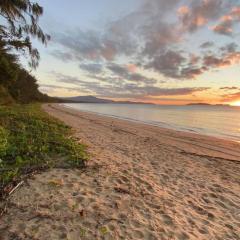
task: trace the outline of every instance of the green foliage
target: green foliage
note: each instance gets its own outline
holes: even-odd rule
[[[101,231],[99,232],[103,235],[105,235],[109,232],[108,231],[107,227],[103,226],[99,229]]]
[[[71,130],[61,122],[49,116],[49,115],[42,111],[40,105],[36,104],[30,105],[19,105],[11,107],[0,107],[0,185],[1,191],[11,180],[16,180],[20,175],[39,168],[45,168],[57,166],[64,167],[84,167],[87,156],[84,146],[77,143],[71,136]]]
[[[6,104],[10,104],[14,102],[18,103],[43,102],[51,102],[55,100],[41,93],[38,89],[37,81],[34,76],[33,76],[21,66],[17,52],[24,56],[27,54],[30,56],[30,64],[31,68],[36,68],[40,57],[38,50],[32,47],[31,38],[32,37],[36,38],[46,45],[50,37],[44,33],[38,24],[39,18],[43,13],[43,8],[35,2],[27,0],[0,0],[0,17],[2,20],[0,23],[0,105]]]
[[[9,53],[4,44],[0,39],[0,104],[9,104],[13,102],[21,103],[40,102],[51,102],[56,100],[43,94],[38,90],[38,86],[37,81],[33,76],[19,65],[17,60],[15,56]]]
[[[8,91],[2,86],[0,84],[0,105],[8,105],[14,103],[14,101],[12,97]]]
[[[39,57],[39,53],[37,49],[33,48],[31,42],[30,37],[34,37],[41,41],[45,45],[50,38],[50,35],[45,34],[38,24],[39,18],[43,13],[43,9],[38,3],[27,0],[0,0],[0,16],[6,21],[2,21],[2,24],[0,24],[0,40],[6,44],[8,48],[22,51],[24,53],[27,51],[31,59],[30,63],[31,67],[36,68],[38,64]]]
[[[6,153],[8,146],[8,134],[7,130],[0,126],[0,156],[2,156],[2,157],[6,155]]]

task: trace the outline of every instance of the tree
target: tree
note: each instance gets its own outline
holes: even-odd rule
[[[31,2],[28,0],[0,0],[0,104],[23,103],[27,103],[37,101],[55,101],[55,100],[42,93],[38,90],[38,86],[36,78],[27,71],[19,64],[19,60],[15,50],[30,54],[30,64],[32,68],[36,68],[39,60],[39,55],[38,50],[32,47],[31,37],[35,37],[46,45],[50,37],[42,31],[38,24],[39,17],[43,14],[43,8],[36,3]]]
[[[27,52],[31,59],[29,63],[32,68],[36,68],[38,66],[39,58],[40,58],[38,50],[32,47],[31,37],[35,37],[39,40],[44,44],[47,44],[48,40],[50,40],[50,36],[44,33],[38,24],[39,18],[43,13],[43,8],[36,3],[28,0],[0,0],[0,15],[2,19],[3,24],[0,24],[0,40],[5,46],[5,48],[11,49],[15,49],[19,51]]]

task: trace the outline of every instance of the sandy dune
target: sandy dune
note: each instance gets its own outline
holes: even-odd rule
[[[79,112],[56,105],[45,105],[44,109],[52,115],[62,120],[75,129],[78,140],[88,145],[91,156],[88,168],[83,171],[77,170],[53,169],[38,175],[28,181],[12,195],[8,212],[0,221],[0,239],[42,239],[66,239],[70,240],[81,239],[93,240],[98,239],[125,239],[168,240],[172,239],[183,240],[191,239],[222,240],[236,240],[240,238],[240,144],[214,138],[174,131],[152,126],[104,117],[88,113]]]

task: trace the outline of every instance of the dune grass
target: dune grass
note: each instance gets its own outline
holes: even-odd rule
[[[50,116],[42,110],[40,104],[33,104],[29,105],[17,105],[9,107],[0,106],[0,194],[2,198],[5,192],[17,183],[23,176],[39,170],[57,166],[62,167],[84,167],[87,159],[87,155],[85,150],[85,146],[77,143],[72,137],[70,128],[58,120]]]

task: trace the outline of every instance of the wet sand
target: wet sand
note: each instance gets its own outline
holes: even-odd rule
[[[76,138],[82,143],[86,144],[91,157],[85,170],[67,169],[53,169],[37,175],[23,184],[11,197],[8,212],[0,221],[0,239],[66,239],[70,240],[81,239],[127,239],[168,240],[172,239],[183,240],[191,239],[236,240],[240,238],[240,144],[211,137],[175,131],[156,127],[73,110],[56,104],[42,106],[47,112],[63,121],[74,129]]]

